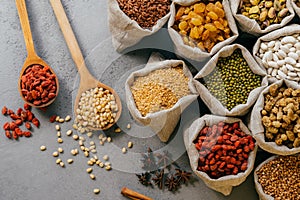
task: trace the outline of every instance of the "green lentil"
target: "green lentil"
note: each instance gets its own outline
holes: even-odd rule
[[[221,57],[218,61],[214,70],[207,76],[200,80],[207,88],[211,94],[219,100],[223,106],[230,110],[236,106],[240,104],[245,104],[250,92],[254,89],[261,86],[262,77],[253,73],[243,56],[240,49],[236,49],[230,56],[226,57]]]

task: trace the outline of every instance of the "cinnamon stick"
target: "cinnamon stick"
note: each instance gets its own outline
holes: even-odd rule
[[[123,187],[121,191],[121,194],[133,200],[153,200],[153,199],[137,192],[130,189],[126,187]]]

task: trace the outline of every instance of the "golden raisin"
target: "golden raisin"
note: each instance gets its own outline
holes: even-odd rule
[[[209,23],[207,24],[205,24],[204,27],[206,29],[210,31],[210,32],[214,32],[218,30],[217,29],[213,24]]]
[[[198,3],[194,5],[194,9],[195,13],[200,14],[204,12],[205,11],[205,7],[206,7],[204,3]]]

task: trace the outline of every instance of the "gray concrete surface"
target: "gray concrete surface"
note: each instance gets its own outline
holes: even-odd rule
[[[78,81],[77,72],[49,2],[45,0],[26,0],[36,52],[57,72],[60,83],[60,92],[58,98],[45,112],[37,109],[32,110],[42,123],[40,129],[34,128],[32,138],[21,138],[17,141],[7,139],[1,130],[0,141],[0,200],[54,200],[111,199],[127,199],[120,194],[121,187],[126,186],[153,198],[162,200],[173,199],[185,200],[189,199],[214,200],[229,199],[236,200],[240,199],[249,200],[258,199],[253,182],[253,175],[249,176],[245,182],[239,186],[234,188],[232,194],[227,197],[206,187],[202,181],[197,179],[193,185],[183,186],[178,192],[174,194],[166,190],[142,186],[138,181],[134,173],[141,172],[140,152],[145,152],[147,146],[158,151],[165,149],[172,152],[173,158],[183,169],[190,170],[189,163],[182,141],[182,132],[200,113],[199,104],[195,101],[189,109],[184,113],[179,126],[172,140],[167,144],[162,143],[146,128],[140,126],[133,121],[126,108],[123,84],[130,72],[140,68],[146,63],[151,51],[139,48],[154,46],[160,48],[173,49],[170,40],[165,30],[145,39],[133,48],[138,50],[122,55],[115,52],[111,45],[107,21],[107,4],[105,0],[62,1],[90,70],[92,74],[104,82],[114,87],[120,94],[123,101],[124,111],[118,125],[126,131],[117,135],[110,131],[106,133],[112,136],[114,143],[99,147],[97,137],[99,132],[94,133],[93,138],[86,138],[96,142],[98,151],[97,156],[101,157],[106,154],[110,155],[113,170],[109,172],[99,168],[93,167],[96,180],[92,181],[85,171],[87,167],[87,160],[81,153],[74,159],[74,163],[63,169],[56,165],[51,153],[61,146],[66,151],[60,156],[66,163],[66,159],[71,158],[70,150],[79,146],[74,140],[64,135],[67,130],[71,128],[72,123],[66,123],[62,125],[62,130],[64,143],[59,145],[56,141],[56,132],[53,124],[48,123],[48,118],[53,114],[64,116],[72,113],[72,103]],[[27,55],[16,7],[14,0],[0,0],[0,85],[2,92],[0,98],[0,107],[6,106],[15,110],[23,105],[17,89],[17,82],[21,68]],[[134,142],[134,148],[127,154],[123,155],[120,150],[129,140]],[[93,188],[100,188],[102,192],[98,195],[93,195]],[[1,116],[0,121],[1,127],[9,118]],[[47,145],[47,150],[43,153],[39,149],[41,145]],[[126,126],[128,122],[132,123],[132,130],[126,130]],[[148,134],[148,138],[142,138],[140,133]]]

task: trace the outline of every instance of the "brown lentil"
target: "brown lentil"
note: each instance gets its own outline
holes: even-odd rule
[[[146,28],[150,29],[151,28],[156,24],[158,20],[164,17],[170,10],[171,0],[154,0],[156,1],[150,0],[117,0],[118,3],[121,10],[131,19],[137,22],[142,28]]]
[[[259,184],[261,185],[264,192],[265,193],[271,196],[276,200],[285,199],[290,199],[299,200],[300,198],[300,155],[292,155],[288,156],[279,156],[272,160],[266,163],[258,170],[256,172],[258,179]]]
[[[141,112],[142,116],[145,116],[146,114],[155,112],[173,107],[179,99],[186,95],[190,94],[188,86],[188,78],[184,75],[182,66],[176,66],[178,67],[173,67],[155,70],[149,73],[148,75],[136,78],[131,88],[132,94],[138,110]]]

